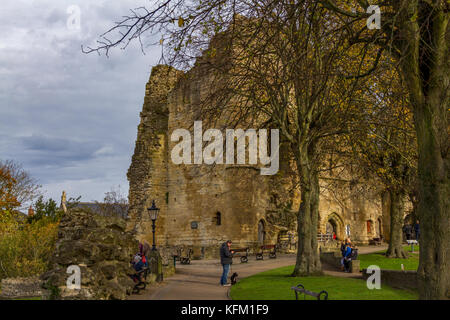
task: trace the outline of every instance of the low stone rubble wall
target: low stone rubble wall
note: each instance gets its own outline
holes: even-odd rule
[[[381,287],[384,284],[394,288],[414,290],[418,290],[418,286],[417,271],[389,270],[381,270]],[[366,280],[370,277],[371,273],[367,273],[367,269],[363,269],[362,274],[364,279]]]
[[[127,275],[133,272],[130,263],[132,257],[138,250],[138,242],[131,233],[125,231],[126,221],[120,218],[99,216],[87,210],[74,209],[69,211],[63,217],[60,223],[55,252],[50,262],[50,271],[42,275],[41,279],[45,281],[45,286],[57,294],[57,298],[62,299],[125,299],[127,294],[131,292],[135,282]],[[72,265],[79,266],[81,273],[81,289],[70,289],[66,287],[68,277],[67,268]]]
[[[36,277],[31,277],[29,278],[9,278],[1,280],[0,295],[0,299],[16,299],[23,298],[40,297],[45,300],[49,295],[49,291],[42,288],[43,281]]]
[[[329,251],[325,252],[321,252],[320,254],[320,258],[321,262],[335,267],[338,268],[341,266],[341,262],[342,256],[340,252],[341,251]],[[350,272],[353,273],[360,273],[360,260],[352,260],[350,264]]]
[[[340,252],[336,251],[329,251],[325,252],[321,252],[320,255],[320,259],[322,263],[325,263],[336,267],[340,266],[340,261],[342,257]]]

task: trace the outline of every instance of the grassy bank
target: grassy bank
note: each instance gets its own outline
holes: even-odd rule
[[[408,254],[408,259],[386,258],[384,254],[385,254],[386,250],[374,253],[368,254],[362,254],[358,256],[358,260],[360,260],[360,268],[364,269],[371,265],[378,265],[381,269],[394,270],[401,270],[401,265],[403,264],[405,270],[417,270],[419,262],[419,252],[418,254],[419,247],[417,246],[414,247],[415,251],[413,254],[411,251],[411,246],[405,246],[404,249]]]
[[[301,283],[306,289],[317,292],[324,290],[328,292],[330,300],[413,300],[418,299],[417,293],[405,290],[394,289],[384,285],[380,290],[369,290],[366,285],[365,281],[359,279],[343,278],[329,276],[309,277],[290,277],[294,267],[288,266],[260,273],[241,280],[236,285],[231,288],[231,296],[233,300],[295,300],[295,293],[290,288]],[[306,296],[307,301],[314,298]]]

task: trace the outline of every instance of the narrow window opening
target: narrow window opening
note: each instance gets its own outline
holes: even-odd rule
[[[216,214],[216,225],[219,226],[221,225],[221,214],[222,213],[218,212]]]

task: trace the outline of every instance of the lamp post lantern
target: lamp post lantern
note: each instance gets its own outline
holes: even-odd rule
[[[147,209],[149,214],[149,216],[152,221],[152,226],[153,240],[152,251],[156,251],[157,249],[156,250],[155,231],[155,223],[157,219],[160,209],[156,207],[155,200],[152,200],[152,206]]]

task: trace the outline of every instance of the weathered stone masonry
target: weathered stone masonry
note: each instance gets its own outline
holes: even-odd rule
[[[198,103],[205,94],[210,83],[208,72],[198,64],[186,73],[161,65],[153,67],[147,87],[135,149],[128,175],[130,184],[129,203],[130,203],[128,229],[135,231],[139,240],[145,240],[152,244],[151,222],[146,211],[154,199],[161,210],[157,223],[157,246],[162,247],[187,246],[194,248],[194,255],[199,258],[217,255],[217,245],[228,239],[232,239],[236,246],[248,246],[253,247],[261,243],[275,243],[280,235],[295,234],[296,227],[295,220],[284,218],[297,212],[300,198],[294,175],[281,145],[280,158],[280,172],[273,176],[261,176],[257,167],[246,165],[174,165],[170,158],[172,147],[177,143],[169,141],[173,130],[181,128],[191,130],[195,120],[204,120],[197,113]],[[364,242],[379,235],[380,231],[376,226],[381,213],[380,206],[372,203],[379,201],[378,195],[374,195],[375,201],[368,201],[363,197],[347,198],[340,201],[335,201],[325,192],[321,193],[319,232],[326,233],[327,222],[332,224],[339,238],[345,237],[347,226],[351,231],[352,239]],[[367,229],[367,221],[373,221],[372,231]],[[170,253],[164,252],[166,262]]]

